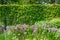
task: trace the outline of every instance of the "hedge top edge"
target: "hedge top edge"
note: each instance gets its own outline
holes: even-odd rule
[[[52,6],[56,5],[60,6],[60,4],[25,4],[21,5],[15,4],[11,4],[1,5],[0,3],[0,6],[37,6],[41,5],[48,6]]]

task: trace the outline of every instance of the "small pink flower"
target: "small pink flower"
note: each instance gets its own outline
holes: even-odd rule
[[[6,29],[7,30],[4,29],[5,34],[8,30]]]
[[[21,26],[20,24],[20,29],[24,29],[28,26],[26,24],[22,24]]]
[[[51,28],[51,30],[56,31],[58,29],[56,28]]]
[[[48,26],[46,24],[42,24],[43,28],[44,27]]]
[[[46,26],[51,27],[52,25],[50,23]]]
[[[30,27],[34,30],[33,32],[34,34],[37,30],[37,29],[35,25],[33,25]]]
[[[15,26],[15,30],[17,30],[19,28],[20,24],[18,24]]]
[[[0,26],[0,30],[4,29],[2,28],[4,27]]]
[[[23,32],[25,31],[23,30],[27,27],[26,24],[22,24],[21,26],[20,24],[20,31]]]
[[[45,30],[47,26],[47,24],[42,24],[42,26]]]
[[[20,29],[21,32],[24,32],[24,29]]]
[[[48,30],[57,31],[59,29],[52,27],[54,28],[48,28]]]
[[[22,27],[25,28],[28,26],[25,24],[23,24]]]
[[[20,28],[21,24],[17,24],[15,28],[16,29]]]

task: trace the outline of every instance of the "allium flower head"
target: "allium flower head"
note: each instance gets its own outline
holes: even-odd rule
[[[35,33],[37,31],[37,27],[34,25],[32,25],[31,28],[33,29],[33,33]]]
[[[0,26],[0,30],[4,29],[2,28],[4,27]]]
[[[6,30],[4,29],[5,34],[8,30],[7,28]]]
[[[44,27],[48,26],[46,24],[42,24],[43,28]]]
[[[37,29],[35,25],[33,25],[30,27],[34,30],[38,30]]]
[[[17,24],[15,28],[17,30],[20,26],[20,24]]]
[[[26,24],[22,24],[21,26],[20,24],[20,29],[23,29],[27,27],[27,25]]]
[[[48,28],[48,30],[57,31],[59,29],[52,27],[54,28]]]
[[[51,27],[52,25],[50,23],[46,26]]]
[[[42,24],[42,26],[45,30],[47,26],[47,24]]]
[[[24,32],[24,29],[20,29],[21,32]]]

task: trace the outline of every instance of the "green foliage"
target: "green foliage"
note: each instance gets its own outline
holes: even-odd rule
[[[55,27],[60,28],[60,18],[53,18],[54,19],[50,20],[50,23],[54,25]]]
[[[5,19],[7,23],[7,25],[13,25],[21,23],[22,25],[22,23],[33,24],[38,21],[45,20],[50,20],[57,17],[60,17],[60,13],[59,9],[60,11],[60,6],[58,5],[19,5],[13,6],[15,5],[8,6],[10,5],[6,5],[4,6],[0,6],[0,12],[1,16],[0,17],[0,21],[1,19],[3,23]]]
[[[0,40],[5,40],[5,34],[3,33],[1,34],[0,35]]]
[[[35,25],[39,27],[40,26],[42,26],[42,24],[45,24],[45,26],[49,27],[47,26],[52,27],[60,28],[60,18],[54,18],[50,20],[41,21],[35,22]]]

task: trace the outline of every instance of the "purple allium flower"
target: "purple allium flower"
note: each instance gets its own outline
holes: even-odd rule
[[[57,28],[53,28],[50,30],[57,30]]]
[[[54,28],[48,28],[48,30],[57,31],[59,29],[52,27]]]
[[[4,29],[2,28],[4,27],[0,26],[0,30]]]
[[[42,24],[43,27],[46,27],[46,24]]]
[[[30,27],[34,30],[33,33],[35,33],[37,31],[37,27],[34,25],[33,25]]]
[[[25,24],[23,24],[22,27],[25,28],[28,26]]]
[[[42,25],[44,28],[44,29],[48,26],[46,24],[42,24]]]
[[[7,28],[6,30],[4,29],[5,34],[8,30]]]
[[[52,25],[50,23],[46,26],[51,27]]]
[[[33,25],[30,27],[34,30],[38,30],[37,29],[35,25]]]
[[[17,24],[15,28],[17,30],[20,26],[22,24]]]
[[[28,26],[26,24],[22,24],[21,26],[20,24],[20,31],[23,32],[24,32],[24,29]]]
[[[24,32],[24,29],[20,29],[21,32]]]
[[[24,29],[28,26],[25,24],[18,24],[14,27],[13,25],[13,29],[14,31],[18,30],[18,27],[22,33],[23,31],[24,33]]]

